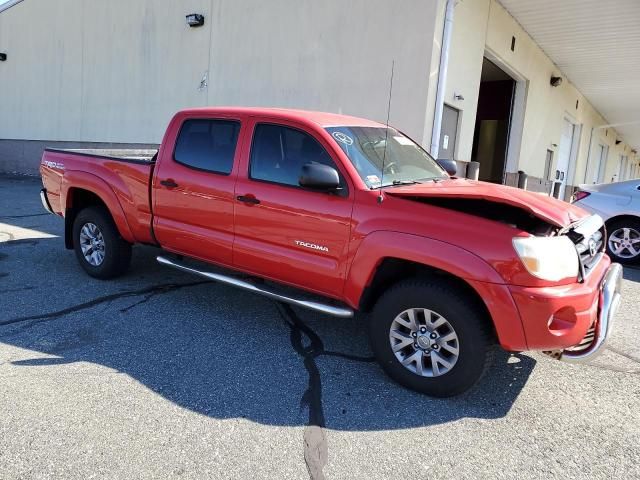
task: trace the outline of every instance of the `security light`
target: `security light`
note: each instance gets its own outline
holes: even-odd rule
[[[556,87],[560,86],[561,85],[563,81],[562,77],[556,76],[552,76],[550,80],[550,82],[551,86]]]
[[[0,53],[0,61],[6,61],[7,59],[7,54],[5,53]]]
[[[193,13],[186,16],[186,18],[187,22],[190,27],[198,27],[204,25],[204,16],[200,14]]]

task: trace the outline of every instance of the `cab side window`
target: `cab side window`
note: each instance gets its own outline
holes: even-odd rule
[[[299,130],[283,126],[268,124],[258,124],[255,129],[251,151],[250,166],[250,178],[281,184],[295,186],[299,186],[299,178],[303,165],[315,162],[337,168],[330,156],[319,142],[308,134]]]
[[[200,119],[193,119],[184,121],[177,139],[174,154],[175,161],[181,164],[195,169],[228,175],[232,170],[240,127],[240,123],[236,121]]]

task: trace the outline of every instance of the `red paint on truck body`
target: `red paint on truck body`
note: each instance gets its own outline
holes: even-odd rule
[[[514,236],[528,234],[511,226],[467,213],[418,202],[415,198],[444,197],[479,199],[516,206],[557,227],[566,227],[588,214],[580,209],[547,197],[503,186],[458,179],[385,189],[382,202],[378,201],[379,192],[368,189],[345,154],[323,128],[327,126],[383,126],[373,121],[333,114],[273,109],[229,108],[208,108],[180,111],[170,122],[154,164],[142,165],[60,152],[45,152],[41,168],[44,186],[54,211],[65,216],[75,188],[96,193],[111,212],[123,238],[131,242],[156,243],[164,249],[327,296],[359,309],[363,295],[385,258],[405,260],[447,272],[464,282],[481,297],[493,322],[499,342],[506,350],[549,349],[564,348],[578,343],[592,323],[597,309],[600,282],[610,261],[606,258],[584,284],[571,277],[558,282],[548,282],[531,276],[518,259],[511,243]],[[309,133],[329,154],[347,185],[345,195],[334,195],[250,179],[249,162],[254,129],[260,123],[284,125]],[[232,171],[228,176],[193,169],[177,163],[173,158],[176,140],[184,120],[196,118],[235,120],[241,124]],[[561,328],[551,331],[549,325],[555,315]],[[260,200],[259,204],[238,201],[238,196]],[[178,184],[175,188],[166,188],[161,182],[170,180]]]

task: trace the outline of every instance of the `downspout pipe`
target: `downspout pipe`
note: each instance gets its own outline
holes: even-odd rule
[[[430,152],[433,157],[437,159],[438,157],[444,105],[444,98],[446,87],[451,39],[454,17],[454,12],[456,0],[447,0],[445,16],[442,42],[438,77],[435,110]]]

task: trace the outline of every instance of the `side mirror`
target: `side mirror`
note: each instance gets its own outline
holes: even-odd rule
[[[299,180],[299,184],[304,187],[317,190],[324,190],[326,191],[338,189],[340,185],[340,180],[338,172],[332,167],[318,163],[307,163],[302,168]]]
[[[444,169],[450,176],[455,176],[457,173],[457,165],[455,161],[454,160],[444,159],[438,159],[437,161],[438,165]]]

